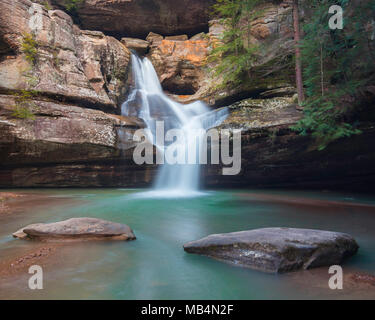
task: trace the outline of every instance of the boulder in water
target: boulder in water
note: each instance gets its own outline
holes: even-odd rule
[[[49,241],[58,240],[66,240],[70,241],[75,240],[83,241],[92,240],[135,240],[136,238],[130,227],[124,224],[116,223],[104,220],[93,218],[74,218],[64,221],[46,224],[41,223],[39,224],[33,224],[25,227],[12,234],[16,238],[31,240]]]
[[[186,252],[204,255],[237,265],[271,273],[279,273],[339,264],[346,258],[355,254],[359,247],[354,238],[347,234],[327,231],[304,229],[282,228],[266,228],[247,231],[211,235],[205,238],[185,244],[184,249]]]

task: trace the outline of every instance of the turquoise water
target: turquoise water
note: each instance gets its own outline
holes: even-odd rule
[[[331,230],[349,233],[355,237],[361,247],[359,253],[345,264],[344,270],[367,272],[375,276],[375,198],[353,195],[316,192],[243,190],[239,191],[208,191],[199,197],[176,199],[149,199],[143,195],[143,190],[101,189],[74,190],[70,189],[56,190],[30,190],[29,192],[46,194],[53,199],[60,198],[58,204],[30,208],[13,216],[0,218],[0,257],[10,256],[14,251],[32,248],[36,243],[13,239],[10,235],[19,228],[31,223],[58,221],[73,217],[95,217],[127,224],[134,230],[138,240],[131,242],[100,242],[72,243],[64,246],[57,254],[62,260],[45,268],[45,289],[37,292],[26,289],[28,275],[5,281],[0,287],[0,298],[14,298],[33,299],[38,298],[61,299],[273,299],[318,298],[340,298],[339,292],[334,294],[325,286],[317,290],[309,290],[310,284],[302,284],[291,275],[274,275],[232,266],[209,258],[185,253],[182,247],[184,243],[215,233],[229,232],[267,227],[295,227]],[[316,281],[328,282],[328,271],[323,270],[323,274]]]

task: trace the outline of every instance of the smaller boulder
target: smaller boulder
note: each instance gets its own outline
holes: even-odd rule
[[[150,32],[146,38],[146,41],[148,41],[152,47],[160,45],[164,38],[162,35],[151,32]]]
[[[121,43],[125,45],[129,50],[134,50],[137,54],[142,56],[146,54],[147,53],[150,46],[150,43],[147,41],[141,39],[131,38],[122,38],[121,41]]]
[[[283,228],[266,228],[253,230],[223,234],[211,235],[205,238],[185,244],[184,249],[186,252],[204,255],[237,265],[271,273],[281,273],[286,272],[340,264],[345,259],[355,254],[359,247],[354,238],[349,235],[342,233],[326,231],[305,229]]]
[[[93,218],[73,218],[64,221],[46,224],[40,223],[27,226],[13,233],[13,237],[21,239],[45,241],[52,241],[56,240],[61,241],[65,240],[70,241],[79,240],[77,241],[98,240],[135,240],[136,238],[130,227],[124,224],[116,223],[104,220]]]

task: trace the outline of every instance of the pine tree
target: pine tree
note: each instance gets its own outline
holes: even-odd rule
[[[255,53],[258,49],[257,46],[252,44],[250,40],[251,36],[251,21],[256,15],[255,7],[259,0],[218,0],[214,7],[214,13],[220,17],[225,27],[225,31],[220,43],[212,52],[208,61],[214,61],[218,64],[215,68],[215,76],[220,76],[223,80],[220,86],[225,87],[229,86],[233,87],[242,83],[244,78],[249,76],[250,69],[255,59]],[[245,26],[240,25],[244,22]]]
[[[365,27],[374,15],[375,6],[372,1],[359,1],[356,8],[349,7],[347,0],[310,0],[308,9],[314,11],[309,21],[304,27],[305,36],[301,43],[302,62],[304,67],[304,82],[307,96],[304,106],[304,118],[293,128],[303,134],[311,134],[315,137],[320,150],[324,149],[328,144],[337,139],[360,133],[351,120],[350,115],[355,107],[362,86],[368,81],[367,76],[374,73],[374,65],[371,59],[365,55],[372,51],[368,47],[369,34]],[[330,17],[329,10],[330,5],[341,5],[347,13],[344,23],[344,30],[330,30],[328,22]]]
[[[305,98],[304,97],[304,93],[302,76],[302,72],[301,53],[299,45],[300,45],[300,34],[299,11],[299,1],[297,0],[293,0],[293,9],[294,31],[295,46],[296,74],[296,83],[298,96],[298,100],[299,106],[302,106],[302,104]]]

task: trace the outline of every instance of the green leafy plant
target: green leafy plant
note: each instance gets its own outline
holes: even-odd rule
[[[58,49],[56,48],[55,47],[52,54],[53,56],[53,63],[55,67],[59,67],[61,64],[61,62],[58,56]]]
[[[44,1],[44,3],[43,4],[47,11],[48,9],[48,11],[51,10],[52,10],[52,8],[49,2],[48,1]]]
[[[85,1],[83,0],[65,0],[65,4],[64,5],[67,11],[71,12],[72,13],[77,11],[79,6],[80,5]]]
[[[26,58],[26,60],[30,62],[31,64],[35,64],[37,58],[38,50],[38,44],[33,35],[29,33],[25,33],[23,36],[23,40],[21,45],[21,49],[24,54],[25,54]]]
[[[21,119],[26,119],[35,120],[35,116],[34,115],[30,110],[28,107],[16,106],[12,114],[13,117]]]
[[[72,18],[74,22],[75,23],[79,25],[81,21],[80,22],[80,18],[78,12],[79,7],[83,4],[85,0],[65,0],[63,3],[63,5],[65,9],[69,14]]]
[[[39,91],[33,90],[22,90],[19,92],[14,93],[15,99],[16,104],[13,111],[12,116],[21,119],[29,119],[33,120],[36,118],[31,110],[31,108],[35,107],[35,105],[32,101],[33,97],[37,95]]]

